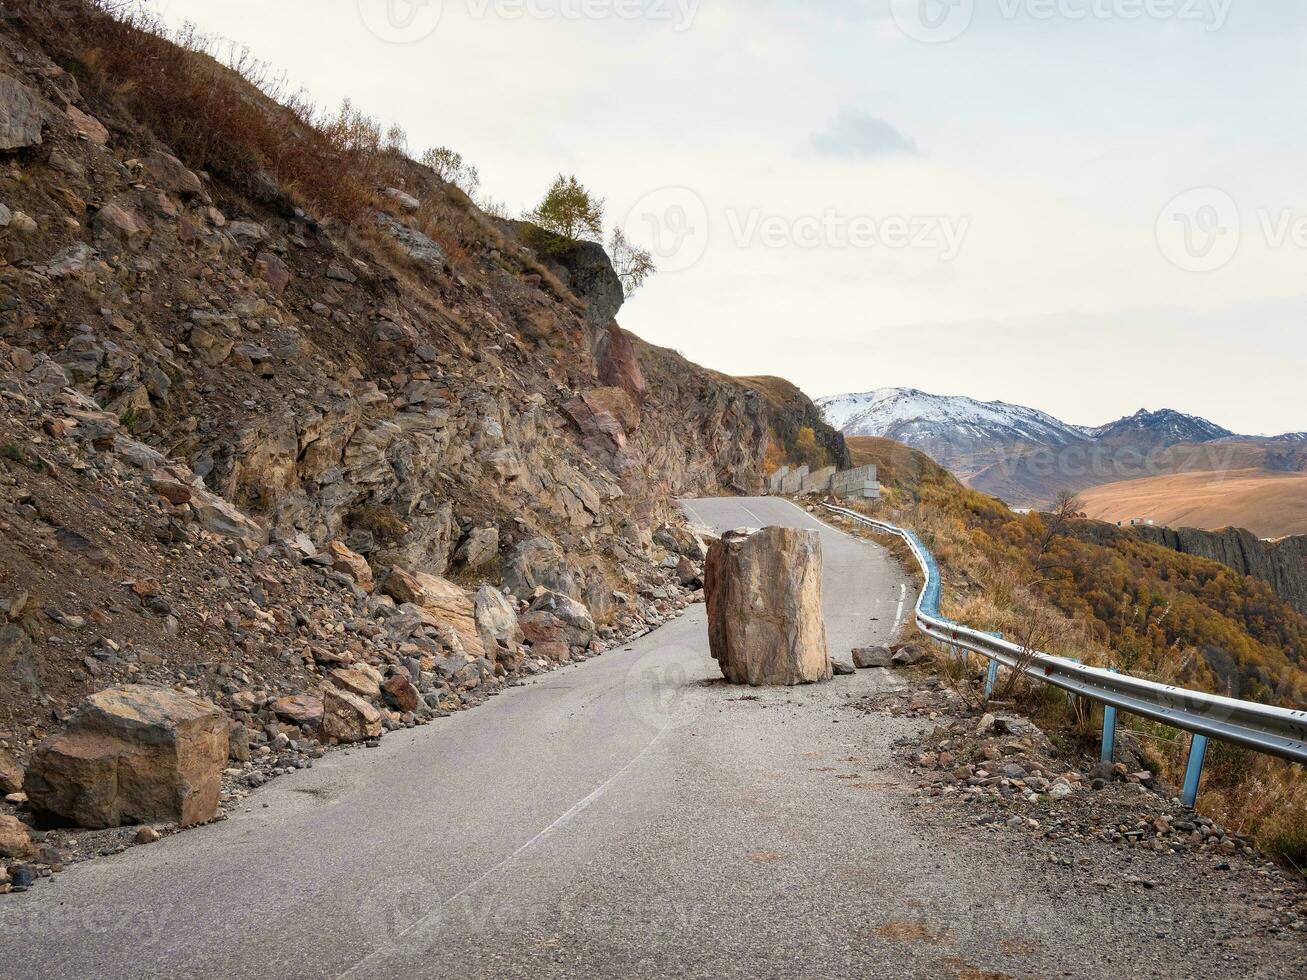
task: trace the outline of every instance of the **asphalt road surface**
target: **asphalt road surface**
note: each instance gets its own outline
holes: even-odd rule
[[[629,647],[509,690],[483,707],[385,738],[380,748],[336,753],[257,792],[231,819],[75,867],[23,894],[0,898],[0,974],[9,977],[296,977],[959,977],[1012,966],[1002,950],[1020,941],[1040,951],[1021,960],[1021,975],[1148,976],[1104,962],[1109,932],[1059,896],[1031,889],[1019,866],[988,858],[976,842],[941,835],[907,817],[903,788],[894,779],[889,746],[920,723],[852,710],[849,701],[902,681],[885,671],[866,671],[815,687],[767,691],[726,686],[708,654],[703,606]],[[691,501],[690,517],[717,529],[774,524],[823,528],[828,626],[833,654],[887,639],[916,596],[884,551],[821,525],[786,501],[766,498]],[[1166,971],[1187,961],[1181,949],[1157,951],[1149,965]]]

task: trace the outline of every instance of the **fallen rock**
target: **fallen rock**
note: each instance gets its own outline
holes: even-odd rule
[[[496,652],[514,652],[524,639],[515,607],[499,590],[485,585],[476,594],[474,601],[474,615],[477,628],[488,656]]]
[[[558,643],[570,646],[587,646],[595,637],[596,627],[589,610],[582,603],[563,594],[545,590],[533,600],[527,612],[520,617],[519,622],[525,638],[534,645],[540,643]]]
[[[832,658],[832,671],[835,676],[843,676],[852,675],[856,672],[853,665],[834,658]]]
[[[769,528],[759,531],[738,530],[727,533],[709,548],[705,577],[710,647],[728,681],[752,686],[805,684],[829,680],[833,676],[822,610],[822,559],[820,537],[817,531],[786,528]]]
[[[36,746],[23,784],[33,810],[91,828],[106,828],[134,822],[168,822],[186,826],[212,819],[217,810],[223,769],[229,752],[227,718],[217,706],[204,699],[145,685],[125,685],[104,690],[85,698],[62,731]]]
[[[109,132],[98,119],[70,104],[66,109],[66,114],[78,133],[94,145],[101,146],[106,145],[109,139]]]
[[[28,831],[25,825],[15,817],[5,814],[0,814],[0,857],[17,858],[25,858],[33,852],[32,842]]]
[[[365,591],[372,591],[374,584],[372,571],[366,559],[349,548],[342,542],[334,540],[327,544],[327,551],[332,561],[332,568],[348,576]]]
[[[852,654],[854,664],[858,669],[887,668],[891,667],[893,656],[888,648],[881,646],[875,647],[853,649]]]
[[[322,733],[325,738],[332,738],[341,743],[353,743],[381,737],[383,732],[382,717],[379,710],[355,694],[333,688],[325,688],[323,694],[324,712]]]
[[[394,673],[381,685],[386,701],[396,710],[404,713],[416,711],[421,702],[420,694],[409,678],[400,673]]]
[[[374,675],[371,671],[358,667],[332,669],[328,677],[331,683],[337,688],[351,693],[365,699],[374,700],[380,696],[381,686],[380,678]]]
[[[924,649],[914,644],[907,644],[895,649],[892,658],[892,666],[911,666],[919,664],[927,658],[927,654]]]
[[[465,651],[477,657],[484,656],[484,649],[476,623],[474,602],[466,591],[453,583],[433,575],[409,572],[396,565],[387,576],[381,590],[400,603],[410,603],[424,611],[433,625],[448,627],[457,633]]]
[[[160,838],[159,832],[152,827],[148,826],[142,826],[137,832],[135,836],[135,843],[139,845],[157,842]]]
[[[323,702],[321,698],[311,694],[303,693],[278,699],[271,704],[272,711],[282,721],[310,729],[320,728],[323,718],[324,712]]]

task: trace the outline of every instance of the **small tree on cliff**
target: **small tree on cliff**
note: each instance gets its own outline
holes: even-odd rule
[[[622,283],[625,297],[629,298],[656,270],[651,253],[635,246],[629,242],[621,228],[615,228],[612,234],[608,250],[614,269]]]
[[[565,251],[586,236],[602,241],[603,232],[604,200],[596,197],[573,176],[559,174],[538,206],[524,215],[524,219],[539,228],[536,244],[547,251],[559,252]]]
[[[441,146],[429,149],[423,155],[420,162],[435,172],[442,180],[455,185],[470,197],[475,197],[480,184],[478,168],[466,161],[460,153],[448,147]]]

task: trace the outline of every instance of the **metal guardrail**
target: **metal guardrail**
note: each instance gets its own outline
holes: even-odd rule
[[[912,531],[837,506],[822,504],[824,509],[905,540],[926,576],[915,610],[916,623],[923,634],[944,645],[976,653],[991,661],[991,679],[996,665],[1021,671],[1036,679],[1104,705],[1103,761],[1112,760],[1117,711],[1129,712],[1194,734],[1182,799],[1189,807],[1195,803],[1208,741],[1212,737],[1300,763],[1307,763],[1307,712],[1233,699],[1153,682],[1042,653],[948,620],[939,612],[942,582],[937,562],[917,535]]]

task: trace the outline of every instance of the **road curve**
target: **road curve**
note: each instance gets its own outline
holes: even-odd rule
[[[71,869],[23,894],[0,898],[0,973],[8,977],[593,977],[961,976],[960,969],[1012,969],[1000,943],[1021,941],[1034,950],[1014,973],[1119,977],[1102,945],[1104,923],[1031,886],[1019,868],[911,820],[889,756],[893,740],[914,730],[915,722],[855,710],[848,702],[896,682],[877,670],[804,689],[756,690],[727,686],[708,655],[702,606],[629,647],[509,690],[488,704],[421,729],[390,734],[377,749],[339,752],[267,786],[230,819]],[[692,500],[689,516],[716,529],[769,523],[822,529],[832,651],[888,639],[904,591],[901,573],[882,550],[826,527],[784,500],[765,499]]]

